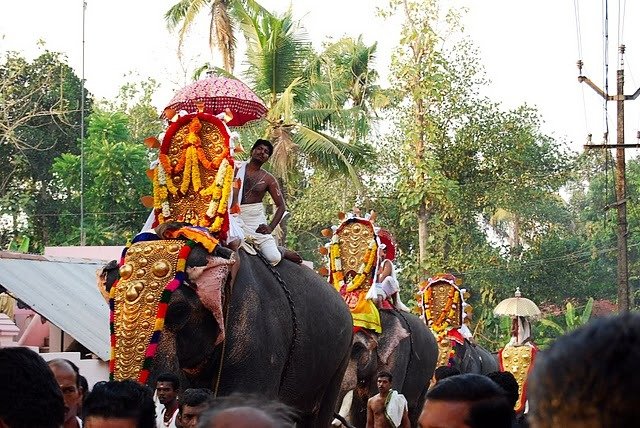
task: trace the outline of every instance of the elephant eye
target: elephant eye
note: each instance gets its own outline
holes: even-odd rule
[[[177,328],[184,324],[187,320],[189,312],[189,307],[186,303],[180,302],[170,303],[169,307],[168,307],[165,319],[165,323],[168,328]]]

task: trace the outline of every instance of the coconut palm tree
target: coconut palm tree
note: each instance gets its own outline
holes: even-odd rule
[[[375,88],[371,83],[376,76],[370,66],[375,50],[375,45],[368,47],[359,40],[346,39],[332,45],[320,55],[315,55],[305,32],[293,18],[290,9],[280,17],[268,11],[253,0],[217,0],[211,1],[181,0],[165,15],[170,26],[181,24],[180,36],[184,35],[196,14],[206,6],[211,8],[212,20],[216,14],[224,15],[215,8],[224,8],[227,17],[231,17],[245,38],[247,46],[246,59],[248,68],[244,76],[254,91],[266,102],[269,112],[265,122],[252,127],[260,136],[270,138],[275,144],[271,163],[274,173],[285,181],[310,168],[321,167],[330,172],[348,174],[358,183],[356,168],[363,165],[371,156],[372,150],[361,138],[368,133],[368,98]],[[230,67],[213,72],[230,76]],[[231,34],[233,30],[223,30],[220,34]],[[211,29],[212,34],[219,34]]]
[[[240,18],[241,28],[247,42],[247,79],[252,82],[256,93],[266,100],[269,108],[267,135],[275,141],[272,165],[276,174],[284,178],[290,178],[303,169],[298,165],[301,159],[311,165],[321,166],[330,172],[347,173],[358,183],[358,178],[355,167],[364,165],[371,156],[371,148],[355,137],[363,135],[345,133],[345,120],[348,116],[347,111],[357,108],[350,93],[354,87],[353,68],[341,67],[329,51],[318,56],[313,51],[305,32],[293,18],[290,9],[280,17],[266,11],[247,8]],[[338,74],[347,75],[351,78],[337,78]],[[337,75],[332,78],[327,71],[332,71]],[[358,71],[358,76],[362,77],[364,72]]]
[[[204,10],[208,10],[211,16],[209,24],[209,45],[212,50],[218,48],[223,60],[224,68],[228,73],[234,70],[236,45],[235,28],[236,16],[245,6],[258,10],[263,9],[255,0],[180,0],[165,13],[165,20],[170,31],[178,30],[178,52],[181,53],[186,35],[194,23],[197,16]]]

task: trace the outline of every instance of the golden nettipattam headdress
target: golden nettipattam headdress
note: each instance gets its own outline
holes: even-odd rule
[[[207,229],[218,236],[226,234],[228,227],[228,216],[227,211],[233,178],[233,161],[229,147],[229,133],[222,120],[211,114],[199,112],[181,116],[171,124],[165,133],[160,149],[158,163],[153,172],[155,225],[173,221],[184,222]]]
[[[461,280],[449,273],[443,273],[432,276],[420,286],[423,294],[422,303],[426,322],[429,327],[438,334],[445,333],[452,328],[458,328],[462,326],[464,296],[460,288]]]

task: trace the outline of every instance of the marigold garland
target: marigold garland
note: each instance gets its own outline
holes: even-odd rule
[[[361,287],[371,273],[376,260],[377,250],[377,244],[374,238],[370,240],[367,250],[362,258],[362,262],[358,270],[357,274],[346,283],[345,282],[344,273],[342,269],[341,253],[339,243],[339,236],[334,233],[330,246],[330,267],[332,274],[333,286],[342,293],[350,292]]]
[[[232,190],[233,174],[233,168],[227,160],[224,160],[217,171],[216,176],[212,185],[200,192],[202,196],[212,194],[212,198],[209,204],[206,214],[206,221],[210,224],[213,219],[213,225],[209,228],[213,232],[217,232],[222,228],[227,210],[230,194]]]
[[[446,335],[451,326],[451,322],[457,313],[456,310],[460,304],[460,293],[457,287],[453,286],[450,286],[445,306],[439,315],[438,319],[434,320],[431,308],[433,307],[434,302],[433,287],[429,286],[425,292],[425,316],[428,321],[428,325],[432,330],[438,334],[444,333]]]
[[[207,169],[218,169],[223,161],[229,156],[229,148],[224,144],[221,153],[210,161],[201,145],[201,140],[198,134],[202,127],[198,117],[194,117],[189,125],[189,132],[185,138],[182,147],[182,151],[175,167],[171,167],[169,158],[167,154],[161,153],[159,157],[159,161],[165,171],[171,175],[173,175],[183,172],[183,178],[180,187],[181,194],[186,194],[191,183],[195,191],[199,191],[201,187],[201,181],[199,168],[200,164]],[[174,195],[177,191],[176,187],[170,187],[169,190]]]

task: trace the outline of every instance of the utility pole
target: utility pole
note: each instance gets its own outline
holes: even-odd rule
[[[627,238],[628,232],[627,213],[625,148],[640,148],[640,144],[624,144],[624,101],[636,99],[640,94],[640,88],[632,95],[624,95],[624,62],[623,58],[626,47],[622,44],[619,48],[620,54],[620,67],[617,71],[617,90],[616,95],[608,95],[582,74],[582,61],[577,61],[581,76],[577,76],[580,83],[584,82],[593,89],[607,101],[616,101],[617,109],[617,139],[616,144],[608,144],[606,140],[603,144],[588,144],[584,146],[585,149],[600,148],[616,148],[615,177],[615,192],[616,200],[615,205],[617,209],[617,275],[618,285],[617,289],[618,307],[619,312],[628,312],[630,308],[630,292],[628,278],[628,253]]]

